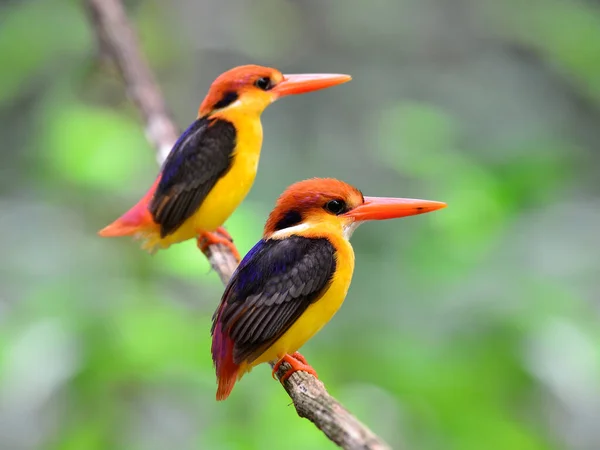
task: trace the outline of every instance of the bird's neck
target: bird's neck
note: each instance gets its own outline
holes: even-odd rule
[[[261,121],[261,113],[253,110],[249,110],[242,108],[229,108],[213,116],[217,119],[225,120],[233,124],[236,129],[237,133],[243,135],[244,140],[251,139],[259,144],[259,148],[262,142],[263,133]]]
[[[296,235],[308,238],[329,238],[333,236],[337,239],[343,240],[349,243],[349,239],[351,232],[347,233],[343,226],[338,222],[334,221],[304,221],[298,224],[278,230],[264,237],[268,239],[281,239]]]
[[[233,155],[236,159],[236,163],[245,166],[247,171],[255,174],[258,168],[263,137],[263,131],[259,113],[238,108],[231,108],[214,115],[215,119],[228,121],[233,125],[236,131],[236,144]]]
[[[264,239],[285,239],[294,236],[298,236],[311,239],[327,239],[333,246],[336,250],[337,258],[342,260],[347,266],[347,273],[351,276],[354,266],[354,253],[353,248],[349,240],[349,234],[345,231],[343,226],[337,221],[325,221],[308,221],[264,235]]]
[[[264,239],[285,239],[294,236],[299,236],[311,239],[327,239],[335,248],[338,261],[342,261],[346,266],[346,271],[351,279],[354,267],[354,253],[353,248],[349,240],[351,233],[348,233],[340,222],[335,220],[322,220],[320,221],[305,221],[299,224],[279,230],[269,234],[264,234]],[[356,228],[356,224],[352,229]]]

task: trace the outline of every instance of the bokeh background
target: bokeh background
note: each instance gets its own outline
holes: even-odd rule
[[[333,394],[396,449],[441,450],[600,449],[600,147],[600,5],[594,0],[343,0],[172,0],[137,1],[125,3],[179,127],[187,127],[213,78],[233,66],[249,63],[269,64],[286,72],[340,72],[354,75],[351,83],[318,93],[282,100],[263,114],[265,137],[259,174],[251,194],[226,224],[243,253],[253,245],[278,194],[292,182],[312,176],[334,176],[356,185],[368,195],[419,197],[447,201],[447,210],[404,220],[364,225],[352,237],[357,257],[355,277],[346,302],[336,318],[302,350]],[[116,70],[100,56],[81,1],[23,0],[0,4],[0,349],[0,448],[4,450],[327,449],[335,447],[308,422],[299,418],[266,364],[245,377],[225,403],[215,403],[215,377],[209,355],[211,318],[223,288],[191,241],[150,257],[128,239],[103,240],[94,234],[133,204],[158,173],[154,152],[145,139],[139,115],[127,99]]]

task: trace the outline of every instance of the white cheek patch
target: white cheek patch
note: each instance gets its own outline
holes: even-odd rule
[[[237,108],[243,105],[243,102],[239,99],[238,99],[223,109],[230,109]]]
[[[276,239],[288,237],[292,234],[299,233],[307,230],[313,226],[309,223],[301,223],[301,224],[286,228],[277,231],[270,236]]]

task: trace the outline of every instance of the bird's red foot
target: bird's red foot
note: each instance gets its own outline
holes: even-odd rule
[[[238,262],[241,260],[240,255],[230,235],[224,227],[219,227],[213,232],[203,232],[198,236],[197,241],[199,249],[206,255],[210,246],[217,244],[221,244],[227,247],[235,257]]]
[[[318,378],[316,371],[309,365],[304,357],[299,352],[295,352],[293,355],[286,354],[274,365],[272,373],[273,378],[275,378],[276,374],[280,367],[283,362],[287,362],[291,367],[279,380],[283,384],[291,375],[297,371],[304,371],[311,374],[315,377]]]

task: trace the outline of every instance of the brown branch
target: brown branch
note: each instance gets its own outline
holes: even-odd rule
[[[87,4],[93,26],[103,52],[109,53],[121,72],[129,96],[143,115],[146,126],[146,134],[149,141],[157,150],[157,159],[161,165],[178,137],[178,129],[168,114],[165,101],[150,69],[140,50],[136,37],[120,0],[87,0]],[[283,383],[285,389],[292,400],[299,416],[306,418],[315,424],[329,439],[344,449],[385,450],[390,448],[384,442],[360,422],[329,394],[320,380],[305,372],[296,372]],[[205,253],[212,267],[219,275],[223,283],[227,284],[237,265],[236,259],[226,246],[213,245]],[[278,378],[289,369],[288,363],[283,363],[277,374]]]
[[[329,394],[322,382],[307,372],[300,371],[293,374],[283,383],[284,388],[292,400],[298,415],[311,421],[332,441],[344,449],[361,450],[390,450],[389,446],[356,418],[339,402]],[[279,379],[291,368],[286,361],[280,367],[276,375]]]

